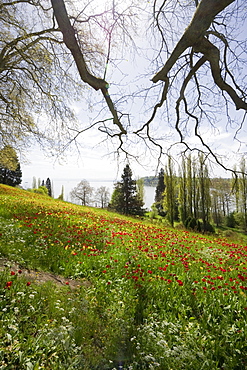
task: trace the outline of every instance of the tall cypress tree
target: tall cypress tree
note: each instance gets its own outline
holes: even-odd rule
[[[242,156],[240,163],[240,169],[241,173],[239,177],[239,190],[241,202],[241,210],[243,214],[244,218],[244,228],[246,232],[247,230],[247,178],[246,171],[247,171],[245,158],[243,157]]]
[[[137,190],[136,181],[132,179],[132,172],[129,165],[127,164],[124,169],[122,176],[122,180],[116,183],[115,186],[110,205],[110,207],[114,209],[118,212],[128,215],[141,215],[144,211],[142,207],[144,206],[143,200]]]
[[[185,224],[187,220],[192,218],[196,218],[197,210],[197,200],[198,195],[197,186],[197,180],[196,175],[197,169],[195,165],[197,161],[192,161],[191,154],[186,158],[182,156],[182,163],[180,169],[180,173],[178,181],[179,181],[179,204],[180,220]]]
[[[192,216],[188,214],[188,197],[187,178],[187,170],[185,158],[183,156],[182,160],[182,164],[179,173],[180,171],[179,180],[179,206],[180,220],[185,224],[186,219],[190,216]]]
[[[210,214],[211,201],[210,192],[210,181],[209,177],[208,168],[206,164],[205,158],[203,154],[202,154],[200,155],[199,156],[199,162],[198,177],[200,196],[200,200],[199,204],[200,210],[200,216],[202,219],[204,231],[211,231],[206,229],[208,229]]]

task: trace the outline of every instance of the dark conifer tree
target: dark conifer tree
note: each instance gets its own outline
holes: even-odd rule
[[[47,178],[45,185],[48,191],[48,195],[51,196],[52,196],[52,189],[51,182],[49,178]]]
[[[155,192],[155,206],[160,216],[165,216],[165,212],[163,207],[164,201],[165,182],[164,179],[164,170],[162,167],[161,169],[158,176],[158,181]]]
[[[136,181],[132,179],[132,172],[129,165],[127,164],[124,169],[122,176],[122,181],[116,183],[111,202],[110,207],[115,209],[118,212],[129,215],[140,215],[144,213],[143,206],[144,205],[143,201],[137,193]]]
[[[16,186],[20,184],[22,180],[22,172],[20,166],[20,164],[18,164],[16,170],[11,170],[7,168],[3,167],[0,167],[0,183],[15,187]]]

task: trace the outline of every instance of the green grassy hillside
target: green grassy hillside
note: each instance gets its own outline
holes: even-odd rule
[[[102,210],[78,206],[29,192],[0,185],[0,256],[2,263],[0,274],[0,369],[113,369],[190,369],[247,369],[247,304],[246,300],[247,282],[247,246],[235,243],[225,238],[195,234],[182,230],[175,230],[124,217]],[[45,280],[39,278],[40,274],[48,276]]]

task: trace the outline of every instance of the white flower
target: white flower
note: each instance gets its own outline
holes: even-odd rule
[[[168,346],[167,342],[165,340],[161,339],[158,343],[157,341],[157,345],[164,346]]]
[[[149,354],[147,355],[146,355],[144,359],[147,361],[150,361],[155,362],[156,361],[154,357],[150,354]]]
[[[10,341],[12,340],[12,335],[8,333],[6,333],[7,340]]]
[[[23,292],[17,292],[16,295],[19,295],[23,297],[25,296],[25,293]]]

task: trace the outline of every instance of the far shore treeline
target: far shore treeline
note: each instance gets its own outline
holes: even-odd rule
[[[201,232],[214,232],[215,227],[222,227],[239,228],[247,233],[247,170],[244,156],[230,178],[211,178],[207,158],[201,153],[196,156],[189,155],[182,157],[180,163],[169,157],[165,166],[161,169],[157,176],[148,176],[134,180],[129,163],[125,167],[120,181],[115,183],[112,194],[107,186],[102,185],[95,190],[86,179],[82,179],[70,193],[71,201],[86,206],[90,206],[112,210],[122,214],[146,217],[168,223],[173,226],[179,223],[189,229]],[[9,145],[0,150],[0,183],[12,186],[21,186],[22,173],[19,161],[15,150]],[[32,187],[27,190],[49,196],[54,198],[53,185],[51,178],[37,180],[33,177]],[[155,188],[155,192],[151,211],[144,208],[144,186],[150,186]],[[62,186],[59,199],[64,200],[64,187]]]

